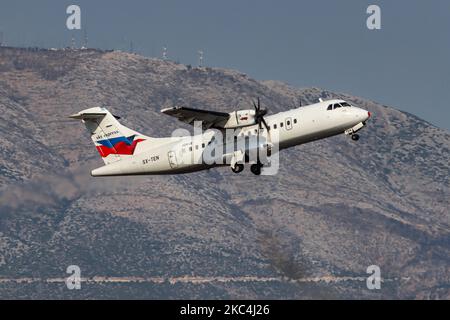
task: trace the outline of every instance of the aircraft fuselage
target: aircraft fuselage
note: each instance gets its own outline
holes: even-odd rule
[[[262,144],[270,142],[277,145],[277,149],[280,150],[343,133],[351,135],[363,127],[370,116],[369,112],[358,107],[348,106],[335,108],[329,106],[345,102],[341,100],[329,100],[267,116],[265,120],[270,128],[268,136],[267,129],[258,130],[258,126],[254,125],[235,129],[234,134],[238,139],[242,137],[259,135]],[[231,152],[226,153],[227,145],[236,142],[236,138],[232,139],[222,138],[214,142],[226,151],[219,155],[220,159],[214,163],[206,163],[203,159],[206,148],[216,133],[208,130],[200,135],[159,139],[155,139],[152,148],[138,153],[120,161],[114,162],[93,170],[91,174],[95,176],[129,175],[173,174],[197,171],[219,166],[229,165],[226,161],[233,157],[235,149],[231,148]],[[272,136],[277,136],[276,141],[271,141]]]

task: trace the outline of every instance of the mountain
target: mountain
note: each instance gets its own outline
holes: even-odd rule
[[[360,97],[313,88],[294,88],[278,81],[257,81],[238,71],[215,68],[198,68],[123,52],[92,50],[55,50],[2,48],[0,53],[0,298],[237,298],[307,299],[312,298],[359,299],[363,298],[450,299],[450,186],[449,181],[450,133],[413,115]],[[127,126],[150,136],[169,136],[175,128],[193,129],[159,112],[163,108],[176,105],[224,111],[249,108],[257,96],[271,114],[289,109],[299,102],[306,104],[329,98],[341,98],[370,111],[372,116],[357,143],[342,135],[289,149],[281,152],[279,173],[274,176],[254,176],[247,169],[238,176],[225,167],[186,175],[96,178],[90,177],[90,170],[103,164],[83,125],[68,119],[68,115],[93,106],[107,106]],[[64,282],[68,265],[79,265],[84,280],[81,290],[68,290]],[[383,281],[379,290],[369,290],[365,284],[369,265],[379,265]]]

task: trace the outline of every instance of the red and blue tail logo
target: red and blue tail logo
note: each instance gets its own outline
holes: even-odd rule
[[[129,137],[125,136],[101,140],[95,142],[101,145],[95,146],[102,157],[106,157],[111,154],[128,155],[133,155],[136,147],[139,142],[145,141],[145,139],[135,139],[136,135],[133,135]]]

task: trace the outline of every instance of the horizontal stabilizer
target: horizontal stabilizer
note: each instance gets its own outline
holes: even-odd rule
[[[95,112],[97,113],[91,112],[93,113],[87,112],[80,112],[69,116],[69,118],[80,120],[87,119],[92,119],[105,117],[104,116],[108,113],[104,112]]]

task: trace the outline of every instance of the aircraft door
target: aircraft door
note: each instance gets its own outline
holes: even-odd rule
[[[178,164],[177,163],[176,155],[174,151],[169,151],[168,153],[168,157],[169,163],[171,168],[176,168]]]

